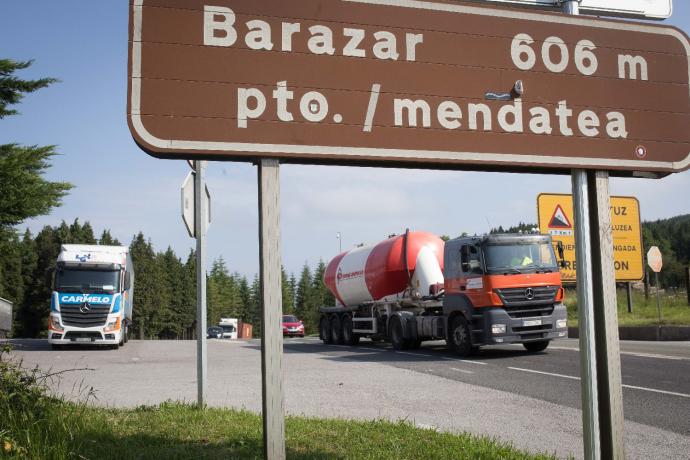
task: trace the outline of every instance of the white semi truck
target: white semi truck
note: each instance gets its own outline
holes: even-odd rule
[[[134,278],[133,264],[127,246],[105,246],[64,244],[57,260],[48,326],[48,341],[54,349],[70,344],[106,345],[116,349],[128,342],[128,332],[132,318],[132,309]]]

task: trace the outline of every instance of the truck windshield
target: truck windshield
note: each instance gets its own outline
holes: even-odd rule
[[[491,273],[499,273],[503,272],[514,273],[518,273],[542,271],[548,271],[550,272],[558,270],[555,255],[551,244],[547,243],[532,243],[530,244],[512,244],[486,245],[483,249],[487,270]]]
[[[83,269],[59,268],[56,274],[55,290],[65,292],[69,291],[76,292],[103,292],[112,293],[119,289],[119,270],[105,270]]]

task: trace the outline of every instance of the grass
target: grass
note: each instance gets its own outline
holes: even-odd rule
[[[263,458],[262,441],[262,422],[260,416],[246,411],[209,408],[202,410],[190,405],[170,402],[155,406],[143,406],[132,410],[96,408],[87,404],[91,391],[86,391],[83,403],[72,403],[46,396],[47,383],[50,378],[36,369],[28,373],[6,358],[9,351],[6,347],[0,354],[0,458],[55,459],[248,459]],[[551,455],[532,455],[515,449],[511,445],[487,438],[463,434],[442,433],[435,430],[418,428],[406,421],[353,421],[296,417],[287,417],[286,422],[286,457],[295,459],[553,459]]]
[[[685,293],[677,294],[660,293],[660,302],[663,319],[659,324],[655,292],[651,293],[647,300],[642,292],[633,291],[633,313],[627,313],[627,291],[618,289],[617,294],[618,318],[620,326],[678,325],[690,325],[690,307]],[[577,300],[575,290],[567,289],[565,302],[568,312],[568,325],[574,327],[578,326],[578,317]]]

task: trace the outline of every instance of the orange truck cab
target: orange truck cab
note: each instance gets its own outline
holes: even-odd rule
[[[472,349],[483,345],[521,343],[529,351],[540,351],[546,349],[551,340],[567,337],[567,312],[563,302],[564,294],[557,260],[550,235],[534,234],[495,234],[489,235],[457,238],[446,242],[444,249],[444,280],[443,315],[447,320],[447,341],[460,354],[465,355],[470,353]]]

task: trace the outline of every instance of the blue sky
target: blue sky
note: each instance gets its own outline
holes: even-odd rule
[[[128,1],[104,1],[4,1],[0,7],[0,56],[18,60],[35,59],[34,65],[20,75],[27,78],[57,77],[61,82],[25,98],[18,108],[22,114],[0,121],[0,143],[57,145],[59,154],[48,174],[49,179],[69,181],[77,186],[52,214],[27,221],[23,226],[35,232],[45,225],[56,225],[62,220],[89,220],[99,234],[105,227],[126,244],[138,230],[151,238],[158,251],[170,246],[184,258],[195,242],[188,236],[180,217],[179,187],[189,169],[185,161],[159,160],[148,156],[134,144],[126,124]],[[453,235],[463,232],[484,233],[492,226],[508,226],[521,221],[537,222],[536,197],[541,192],[570,193],[570,176],[519,175],[513,174],[285,165],[281,167],[283,264],[297,275],[305,261],[313,266],[321,257],[326,261],[338,251],[337,231],[341,233],[343,250],[361,242],[373,243],[407,228]],[[213,199],[213,218],[208,243],[210,259],[222,254],[231,270],[251,276],[258,270],[258,245],[256,168],[246,163],[215,162],[209,164],[208,180]],[[637,196],[641,204],[642,219],[649,220],[690,213],[690,173],[685,172],[661,180],[611,179],[612,194]],[[690,3],[675,1],[673,18],[667,22],[690,32]]]

